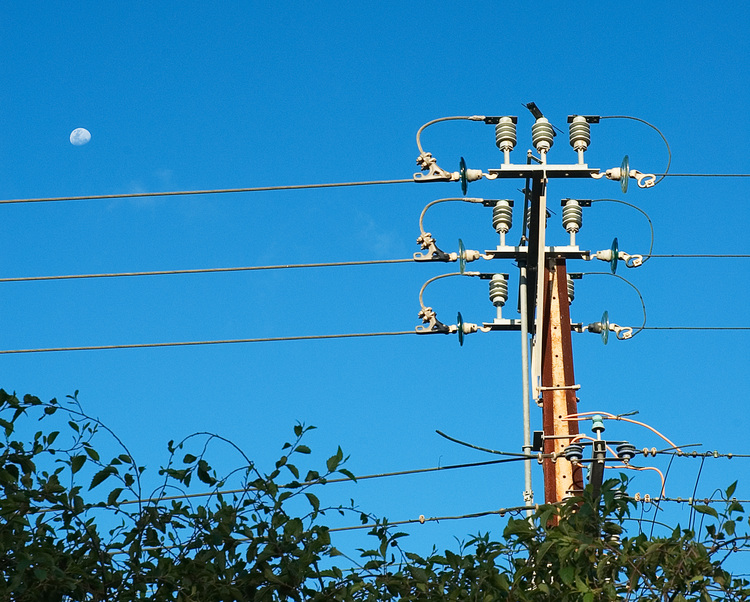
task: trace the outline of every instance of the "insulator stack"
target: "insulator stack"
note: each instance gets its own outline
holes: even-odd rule
[[[534,146],[540,154],[546,153],[552,146],[554,141],[553,139],[555,134],[552,126],[546,118],[540,117],[536,121],[532,127],[532,142]]]
[[[574,116],[569,126],[570,140],[571,146],[577,151],[579,164],[584,164],[583,153],[587,149],[590,142],[590,125],[584,116]]]
[[[573,278],[568,274],[566,274],[567,278],[567,289],[569,305],[570,303],[571,305],[575,297],[575,286]]]
[[[493,226],[500,236],[500,245],[505,247],[505,234],[512,228],[512,206],[510,201],[506,200],[499,200],[493,208]]]
[[[496,145],[504,154],[504,162],[509,163],[510,159],[508,154],[512,151],[516,144],[516,125],[513,117],[505,117],[501,117],[495,128],[496,136]]]
[[[531,216],[532,210],[530,206],[526,211],[525,217],[526,225],[527,229],[530,229],[531,225]],[[547,212],[545,216],[545,227],[549,216],[549,212]]]
[[[490,288],[489,295],[491,302],[497,307],[502,307],[506,302],[508,298],[508,283],[504,274],[493,274],[489,287]]]
[[[580,229],[582,225],[582,209],[579,202],[573,199],[569,199],[563,208],[562,215],[562,222],[565,229],[570,235],[570,244],[575,247],[575,235]]]

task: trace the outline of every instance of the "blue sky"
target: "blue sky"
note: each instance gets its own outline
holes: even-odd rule
[[[0,20],[2,139],[0,146],[0,199],[303,184],[409,178],[416,170],[415,130],[431,119],[453,115],[519,115],[518,144],[511,160],[524,162],[533,118],[520,104],[533,101],[563,130],[568,114],[630,115],[654,122],[671,142],[673,173],[743,173],[749,149],[747,7],[651,2],[608,7],[599,3],[439,3],[435,5],[324,3],[144,3],[51,3],[5,9]],[[438,438],[434,429],[495,449],[518,452],[522,441],[519,333],[472,334],[460,348],[454,335],[1,356],[2,388],[50,399],[78,391],[85,408],[115,430],[154,471],[165,458],[166,441],[203,429],[229,437],[260,462],[271,463],[297,420],[318,426],[309,443],[323,460],[340,444],[352,458],[349,467],[360,474],[492,459]],[[416,251],[419,212],[433,199],[460,195],[458,183],[437,183],[266,193],[3,205],[2,277],[408,258]],[[455,264],[397,265],[34,283],[4,283],[0,304],[4,349],[412,330],[418,323],[418,289],[430,277],[455,270]],[[581,411],[640,412],[640,418],[679,443],[702,442],[707,449],[747,453],[747,332],[650,331],[603,347],[598,337],[578,333],[573,342]],[[549,239],[564,245],[558,201],[563,198],[620,198],[647,210],[655,225],[655,253],[747,253],[747,179],[674,177],[647,191],[632,186],[626,196],[610,181],[551,182]],[[638,270],[619,270],[643,292],[651,326],[747,326],[747,259],[654,259]],[[522,503],[522,466],[509,465],[343,486],[329,495],[393,520],[474,512]],[[609,120],[593,127],[587,164],[602,169],[618,166],[625,153],[639,171],[661,173],[668,157],[656,132],[633,121]],[[421,141],[443,167],[455,171],[460,156],[485,171],[501,163],[491,126],[451,122],[430,127]],[[644,216],[626,207],[602,202],[585,211],[579,246],[604,250],[616,235],[625,252],[646,253],[650,237]],[[574,322],[596,322],[604,309],[619,324],[640,324],[640,305],[634,291],[615,278],[594,275],[579,282],[571,311]],[[458,203],[439,205],[428,212],[426,224],[444,250],[455,251],[460,236],[469,248],[486,249],[497,245],[488,208]],[[452,323],[458,310],[472,323],[493,319],[485,281],[453,278],[430,285],[426,296],[441,320]],[[703,496],[739,477],[738,495],[747,497],[747,460],[707,460],[697,492]],[[499,520],[449,522],[412,529],[416,545],[450,545],[453,536],[502,527]],[[681,459],[669,473],[667,495],[690,497],[700,461]],[[471,184],[471,196],[522,200],[520,180]],[[617,423],[605,435],[650,447],[661,445],[649,432]],[[511,263],[497,260],[478,269],[512,273],[506,317],[514,317],[516,273]],[[575,162],[564,131],[548,158],[554,164]],[[71,146],[67,137],[75,127],[87,127],[93,138],[86,146]],[[657,478],[641,475],[632,490],[658,494]],[[606,266],[570,262],[569,272],[604,271]],[[542,472],[535,469],[534,490],[542,498]],[[520,237],[518,211],[508,240]]]

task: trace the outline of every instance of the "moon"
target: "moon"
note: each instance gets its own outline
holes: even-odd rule
[[[73,130],[70,135],[70,144],[77,146],[81,146],[87,144],[91,139],[91,134],[87,129],[79,127]]]

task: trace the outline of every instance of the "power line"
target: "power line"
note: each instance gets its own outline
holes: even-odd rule
[[[505,516],[506,514],[515,515],[527,510],[535,511],[539,509],[539,505],[526,505],[473,513],[433,517],[426,517],[422,515],[418,518],[391,522],[377,523],[330,528],[327,529],[328,532],[339,532],[356,530],[392,527],[418,523],[423,524],[431,522],[437,522],[453,520],[460,520],[484,517],[494,515]],[[170,545],[146,547],[142,548],[142,552],[150,552],[155,551],[181,548],[183,544],[170,544]],[[253,540],[249,537],[233,539],[233,543],[243,543]],[[125,549],[109,552],[113,555],[126,553]]]
[[[261,266],[246,266],[211,268],[184,269],[124,272],[78,274],[0,278],[0,283],[45,281],[131,277],[198,274],[209,273],[225,273],[251,271],[337,267],[410,263],[416,262],[412,257],[403,259],[366,260],[358,261],[328,262],[297,264],[284,264]],[[750,254],[649,254],[648,258],[750,258]]]
[[[147,343],[108,345],[68,347],[42,348],[7,350],[0,350],[0,354],[46,353],[53,352],[80,351],[93,351],[106,350],[190,346],[247,343],[273,342],[307,340],[334,339],[366,337],[396,336],[417,334],[415,330],[407,331],[337,334],[321,335],[300,335],[296,336],[238,339],[172,342],[160,343]]]
[[[750,326],[717,327],[713,326],[644,326],[642,330],[673,330],[696,331],[746,331],[750,330]]]
[[[481,512],[458,515],[435,517],[429,517],[421,516],[416,519],[410,519],[385,523],[381,524],[377,523],[335,528],[329,528],[328,532],[336,532],[366,529],[371,529],[381,527],[399,526],[418,523],[423,524],[430,522],[437,522],[451,520],[460,520],[484,517],[494,515],[504,516],[507,514],[519,514],[524,511],[529,510],[534,511],[539,509],[539,505],[519,506]]]
[[[120,199],[133,198],[179,196],[238,193],[272,191],[327,188],[409,183],[415,181],[411,178],[405,179],[333,183],[297,185],[237,188],[201,190],[176,191],[98,195],[58,197],[49,197],[18,199],[10,199],[0,200],[0,204],[35,203],[92,200]]]
[[[649,258],[750,258],[750,254],[649,254]]]
[[[62,275],[19,277],[0,278],[0,283],[82,279],[109,278],[141,276],[150,276],[234,272],[269,270],[351,266],[415,262],[413,258],[407,259],[373,260],[356,261],[277,265],[212,268],[187,269],[129,272]]]
[[[750,173],[737,173],[733,174],[723,173],[666,173],[662,174],[653,174],[657,176],[668,177],[737,177],[739,178],[750,177]]]
[[[349,482],[357,482],[365,480],[385,478],[397,476],[403,476],[433,472],[452,470],[494,465],[516,461],[523,458],[510,458],[504,459],[425,468],[357,476],[353,479],[349,478],[319,479],[280,486],[281,489],[295,489],[312,485],[322,485]],[[260,490],[256,487],[247,487],[239,489],[205,492],[129,500],[118,502],[113,505],[118,506],[139,503],[150,503],[211,496],[216,495],[230,495]]]

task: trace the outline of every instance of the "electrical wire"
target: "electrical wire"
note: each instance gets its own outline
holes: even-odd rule
[[[330,188],[374,185],[412,183],[414,179],[404,179],[316,184],[257,187],[199,190],[132,193],[78,196],[56,197],[49,197],[18,199],[0,199],[0,204],[35,203],[92,200],[122,199],[131,198],[158,197],[240,193],[272,191]]]
[[[737,173],[731,174],[723,173],[666,173],[662,174],[653,174],[662,177],[730,177],[750,177],[750,173]]]
[[[635,285],[625,278],[617,274],[613,274],[610,272],[583,272],[582,276],[593,275],[602,275],[615,277],[623,281],[636,291],[642,306],[643,316],[643,321],[640,327],[630,327],[635,329],[629,339],[635,336],[646,328],[646,322],[647,320],[645,303],[639,290]]]
[[[354,266],[405,263],[414,263],[413,257],[406,259],[374,260],[338,262],[257,266],[186,269],[131,272],[84,274],[41,276],[0,278],[0,283],[61,280],[106,278],[175,275],[234,272],[269,270],[310,268]]]
[[[424,130],[431,125],[441,122],[453,120],[460,120],[481,121],[485,120],[485,116],[473,115],[475,116],[452,116],[440,118],[427,122],[418,129],[416,136],[416,142],[421,156],[426,155],[421,144],[421,135]]]
[[[419,222],[420,232],[424,238],[427,234],[424,229],[423,222],[424,218],[428,209],[434,205],[445,202],[450,202],[457,201],[473,203],[483,203],[485,199],[478,198],[456,197],[449,197],[435,200],[427,204],[422,211],[419,218]]]
[[[385,528],[419,523],[424,524],[430,522],[434,522],[438,523],[442,521],[459,520],[478,518],[495,515],[504,516],[507,514],[517,515],[527,510],[535,511],[539,509],[539,505],[519,506],[487,511],[457,515],[430,517],[421,516],[415,519],[409,519],[384,523],[374,523],[341,527],[328,528],[327,532],[341,532],[366,529]],[[145,547],[140,550],[143,552],[149,552],[180,548],[181,544],[173,544],[172,545]],[[234,543],[243,543],[253,540],[249,538],[238,538],[233,540]],[[117,550],[109,553],[113,555],[127,553],[127,550]]]
[[[586,412],[582,412],[570,414],[565,416],[564,420],[580,421],[584,421],[592,419],[592,417],[598,415],[605,419],[622,421],[634,424],[646,428],[668,443],[674,449],[680,449],[673,442],[655,428],[645,423],[628,418],[622,415],[615,415],[607,412],[599,411],[588,411]]]
[[[399,526],[418,523],[423,524],[430,522],[436,522],[452,520],[460,520],[484,517],[494,515],[503,516],[507,514],[519,514],[527,510],[535,511],[539,509],[539,505],[529,505],[525,506],[519,506],[487,511],[458,515],[435,517],[426,517],[422,516],[416,519],[410,519],[379,524],[377,523],[327,529],[330,532],[337,532],[366,529],[372,529],[387,526]]]
[[[650,230],[650,235],[651,239],[648,253],[645,256],[642,263],[644,263],[651,258],[654,244],[654,229],[652,221],[649,215],[639,207],[635,205],[618,199],[603,198],[601,199],[596,199],[591,201],[592,203],[601,202],[608,202],[621,204],[632,208],[644,215],[648,222]]]
[[[601,116],[600,119],[627,119],[639,122],[644,124],[656,131],[660,135],[666,146],[668,154],[668,159],[667,166],[664,173],[660,175],[659,179],[654,182],[655,185],[662,181],[669,174],[669,170],[671,165],[672,155],[670,146],[666,138],[659,128],[643,119],[631,116],[619,115],[612,116]]]
[[[310,263],[304,264],[285,264],[261,266],[247,266],[212,268],[178,269],[168,270],[80,274],[16,277],[10,277],[0,278],[0,283],[28,282],[85,279],[178,275],[213,273],[225,273],[251,271],[316,268],[395,264],[416,262],[412,257],[403,259],[368,260],[356,261]],[[750,258],[750,254],[653,254],[649,253],[646,258]]]
[[[658,258],[750,258],[750,254],[649,254],[649,257]]]
[[[750,331],[750,327],[743,326],[727,327],[722,327],[708,326],[704,327],[700,326],[644,326],[639,330],[672,330],[695,331]]]
[[[327,335],[300,335],[296,336],[217,340],[171,342],[161,343],[147,343],[89,346],[44,348],[7,350],[0,350],[0,354],[48,353],[53,352],[110,350],[120,349],[152,348],[209,345],[216,345],[246,343],[275,342],[305,340],[338,339],[348,338],[369,337],[396,336],[417,334],[415,330],[404,331],[365,333],[331,334]],[[430,334],[426,331],[420,334]]]
[[[442,466],[374,474],[356,476],[352,479],[348,477],[331,479],[327,478],[301,482],[294,485],[290,484],[278,486],[281,489],[294,489],[318,484],[323,485],[347,482],[357,482],[365,480],[402,476],[486,466],[501,464],[515,460],[516,458],[504,459]],[[187,499],[217,495],[228,495],[245,493],[251,491],[259,491],[257,487],[247,487],[242,489],[225,490],[149,498],[119,501],[113,506],[119,506],[137,503],[155,503],[174,500]]]

